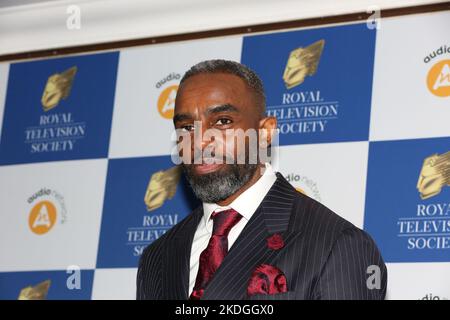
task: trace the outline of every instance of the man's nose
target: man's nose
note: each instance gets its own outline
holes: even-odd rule
[[[195,161],[195,158],[202,157],[203,152],[208,146],[211,142],[205,135],[204,132],[205,132],[205,128],[208,129],[208,125],[205,121],[197,120],[194,123],[194,128],[193,141],[191,141],[192,155],[193,160]]]
[[[207,123],[201,121],[201,126],[198,126],[198,130],[194,130],[194,140],[192,144],[192,149],[194,156],[199,154],[203,154],[207,148],[211,148],[214,152],[212,153],[216,154],[217,152],[222,153],[220,152],[223,147],[225,136],[221,135],[216,132],[210,132],[210,134],[204,134],[207,130],[211,129]]]

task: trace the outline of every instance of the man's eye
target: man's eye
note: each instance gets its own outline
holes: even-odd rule
[[[185,131],[190,131],[194,130],[194,126],[192,125],[183,125],[185,126],[181,126],[180,128]]]
[[[229,119],[225,118],[221,118],[217,120],[216,123],[216,124],[221,125],[226,125],[231,123],[233,122]]]

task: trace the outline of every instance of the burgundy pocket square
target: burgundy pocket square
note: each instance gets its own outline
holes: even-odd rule
[[[286,277],[282,271],[278,268],[274,266],[266,264],[261,264],[254,270],[249,281],[247,289],[247,295],[250,296],[258,294],[265,294],[269,295],[287,292],[287,282]]]

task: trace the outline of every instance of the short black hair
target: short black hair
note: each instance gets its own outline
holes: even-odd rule
[[[264,116],[266,108],[266,98],[262,81],[255,72],[246,66],[238,62],[229,60],[217,59],[207,60],[198,63],[191,67],[184,75],[180,82],[180,86],[188,79],[193,76],[200,74],[211,73],[224,73],[236,75],[243,80],[250,89],[252,89],[257,99],[261,115]]]

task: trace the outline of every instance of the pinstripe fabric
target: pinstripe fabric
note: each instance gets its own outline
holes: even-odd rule
[[[370,236],[314,200],[296,191],[284,178],[281,174],[277,172],[277,180],[241,233],[206,288],[202,299],[223,300],[252,299],[256,300],[299,299],[384,299],[387,285],[387,271],[379,251]],[[137,278],[137,299],[188,299],[189,258],[194,234],[203,213],[201,206],[181,222],[156,241],[146,248],[141,258]],[[250,277],[254,269],[262,263],[276,266],[283,271],[287,279],[288,292],[274,295],[258,295],[247,297],[246,291]],[[368,289],[366,282],[370,275],[366,269],[371,265],[378,265],[381,271],[381,289]],[[282,234],[285,245],[281,250],[272,250],[267,247],[266,238],[275,233]]]

